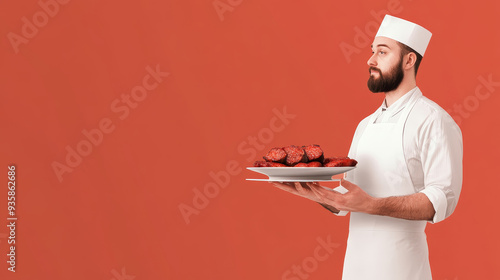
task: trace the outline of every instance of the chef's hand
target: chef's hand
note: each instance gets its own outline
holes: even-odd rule
[[[310,188],[306,183],[296,182],[269,182],[278,188],[280,189],[288,192],[311,200],[319,202],[322,199],[320,194],[316,191]]]
[[[315,193],[320,195],[315,201],[319,202],[319,203],[328,205],[337,209],[344,211],[357,212],[370,213],[373,211],[374,205],[376,198],[369,195],[358,186],[346,180],[342,179],[340,184],[349,191],[344,194],[334,191],[326,189],[316,183],[307,183],[311,191]]]
[[[315,201],[319,203],[328,210],[333,213],[339,213],[339,210],[329,205],[322,203],[322,198],[320,194],[314,189],[312,189],[305,183],[296,182],[292,183],[288,183],[270,182],[272,184],[281,189],[296,195]]]
[[[373,210],[375,198],[369,195],[358,186],[346,180],[342,179],[340,184],[349,191],[344,194],[323,187],[317,183],[284,183],[272,182],[272,184],[281,189],[291,193],[318,202],[327,208],[332,208],[345,211],[371,213]]]

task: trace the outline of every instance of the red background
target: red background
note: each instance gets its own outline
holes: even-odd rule
[[[335,243],[337,248],[308,273],[308,279],[340,279],[349,219],[334,216],[315,203],[286,194],[265,183],[244,181],[258,175],[243,169],[276,145],[319,143],[329,155],[346,155],[357,123],[381,104],[384,96],[370,93],[366,87],[372,27],[378,24],[371,13],[383,14],[389,9],[393,15],[417,22],[434,33],[416,80],[424,94],[451,112],[460,124],[464,141],[464,184],[458,207],[450,219],[426,228],[434,279],[500,279],[497,203],[500,192],[496,185],[498,164],[500,85],[481,89],[481,100],[475,94],[480,77],[500,81],[499,1],[408,1],[259,1],[221,0],[228,10],[218,13],[213,0],[145,1],[68,1],[43,24],[42,6],[36,1],[3,1],[0,5],[0,44],[1,144],[0,165],[7,185],[7,166],[15,163],[17,184],[16,273],[7,272],[7,187],[0,194],[0,279],[282,279],[286,272],[312,258],[319,238]],[[86,138],[81,131],[96,129],[105,117],[115,125],[80,163],[58,181],[52,162],[66,163],[67,147],[74,149]],[[149,67],[171,73],[121,120],[110,104],[142,83]],[[213,190],[203,209],[192,204],[196,193],[214,181],[209,172],[221,173],[229,162],[237,166],[226,187]],[[23,37],[24,16],[33,24],[33,15],[39,15],[37,33],[15,47],[9,38],[13,33]],[[270,131],[270,121],[286,107],[286,112],[295,116],[286,124]],[[349,44],[358,52],[346,57],[339,45]],[[189,206],[197,212],[184,218],[179,207]],[[254,136],[257,140],[252,146],[248,141]],[[461,117],[456,106],[464,108]]]

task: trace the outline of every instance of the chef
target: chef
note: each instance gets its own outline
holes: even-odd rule
[[[372,114],[361,121],[356,129],[348,156],[358,161],[357,167],[346,174],[346,179],[341,181],[343,191],[339,192],[325,188],[316,183],[273,183],[276,187],[317,202],[339,216],[350,211],[350,224],[342,280],[423,280],[432,279],[425,229],[427,223],[437,223],[449,217],[456,208],[462,185],[462,163],[463,147],[461,131],[449,114],[438,105],[424,96],[416,84],[416,75],[432,34],[422,26],[386,14],[373,41],[371,57],[367,61],[369,73],[368,87],[371,92],[385,94],[383,104]]]

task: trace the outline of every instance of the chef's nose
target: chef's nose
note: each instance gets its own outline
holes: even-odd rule
[[[369,58],[367,62],[368,66],[375,66],[377,65],[375,57],[375,53],[374,52],[370,58]]]

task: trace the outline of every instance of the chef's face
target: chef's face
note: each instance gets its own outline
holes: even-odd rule
[[[367,62],[369,66],[370,77],[367,83],[369,90],[373,92],[388,92],[397,89],[404,77],[404,73],[402,64],[401,47],[396,41],[385,37],[376,37],[373,42],[372,47],[372,55]]]

